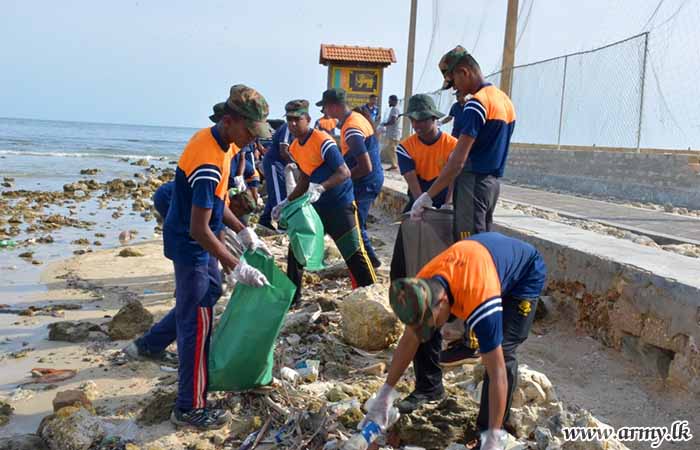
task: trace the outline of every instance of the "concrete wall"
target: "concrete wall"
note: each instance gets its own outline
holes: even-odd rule
[[[510,153],[505,175],[505,179],[517,183],[550,188],[576,193],[608,196],[622,199],[661,204],[669,203],[675,206],[693,209],[700,209],[700,153],[693,154],[677,152],[650,151],[641,153],[611,149],[604,150],[562,149],[547,148],[539,146],[515,144]]]
[[[700,394],[700,260],[683,256],[559,223],[505,211],[496,210],[495,224],[496,231],[530,242],[542,253],[548,268],[547,294],[573,312],[561,318],[576,328],[584,330],[607,345],[620,350],[633,361],[659,375],[670,383]],[[406,200],[403,185],[393,181],[386,184],[377,202],[378,206],[398,218]]]

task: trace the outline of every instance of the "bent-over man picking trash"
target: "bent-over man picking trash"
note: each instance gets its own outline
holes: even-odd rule
[[[427,343],[437,354],[441,345],[440,329],[452,314],[465,321],[466,327],[474,331],[479,343],[482,362],[486,368],[477,423],[481,436],[481,450],[499,450],[504,448],[507,435],[502,426],[508,417],[513,392],[517,384],[518,363],[516,357],[516,349],[527,337],[533,321],[538,298],[544,286],[546,273],[545,263],[537,250],[528,243],[493,232],[485,232],[456,243],[430,261],[415,277],[395,280],[390,287],[390,303],[393,310],[406,327],[393,356],[386,382],[379,391],[364,421],[371,420],[383,428],[387,428],[389,411],[396,394],[394,387],[413,359],[420,344]]]

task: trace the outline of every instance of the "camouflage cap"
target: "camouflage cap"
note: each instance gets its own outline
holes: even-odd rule
[[[469,55],[466,49],[459,45],[444,54],[439,63],[439,68],[444,78],[442,89],[447,89],[453,86],[452,72],[458,63],[466,59]]]
[[[306,100],[300,99],[289,101],[285,106],[286,117],[300,117],[305,114],[308,114],[309,106],[309,102]]]
[[[210,120],[215,123],[219,122],[225,113],[226,106],[226,102],[222,102],[215,104],[212,109],[213,109],[213,114],[209,116]]]
[[[266,138],[271,137],[270,128],[266,121],[269,111],[269,106],[265,99],[259,92],[252,88],[239,84],[231,87],[229,96],[226,102],[226,107],[243,117],[250,132],[257,137]]]
[[[237,188],[230,188],[229,191],[229,195],[231,202],[231,207],[239,207],[243,209],[242,213],[247,214],[255,210],[257,205],[251,193],[247,190],[240,192],[235,189]]]
[[[404,115],[405,115],[414,120],[424,120],[432,118],[441,118],[443,115],[437,108],[432,98],[426,94],[416,94],[409,99],[407,111]]]
[[[403,278],[395,280],[391,285],[389,296],[390,300],[390,304],[397,317],[406,325],[414,329],[421,342],[426,342],[431,338],[436,328],[433,317],[431,306],[433,301],[432,296],[432,292],[428,284],[424,279],[418,278]]]
[[[323,92],[322,97],[320,101],[316,103],[316,106],[323,106],[328,103],[346,103],[346,91],[341,88],[332,88]]]

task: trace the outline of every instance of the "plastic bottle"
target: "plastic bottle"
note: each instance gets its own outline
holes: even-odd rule
[[[372,421],[368,421],[359,433],[355,434],[347,441],[343,447],[343,450],[366,450],[372,442],[374,442],[381,434],[381,429],[378,424]]]
[[[380,426],[376,422],[369,420],[365,425],[360,432],[354,435],[347,441],[343,447],[343,450],[366,450],[372,442],[383,436],[383,433]],[[400,415],[396,407],[392,407],[389,411],[389,418],[387,428],[391,426],[398,421]]]

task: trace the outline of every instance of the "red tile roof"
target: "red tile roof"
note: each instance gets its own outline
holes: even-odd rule
[[[389,48],[351,46],[326,44],[321,44],[319,63],[326,65],[333,62],[352,62],[375,63],[381,65],[388,65],[392,63],[396,63],[396,57],[393,49]]]

